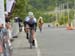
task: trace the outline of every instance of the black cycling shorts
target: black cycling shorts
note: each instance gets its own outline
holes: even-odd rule
[[[24,22],[24,27],[26,27],[26,25],[30,25],[28,26],[32,29],[35,30],[36,27],[36,23],[34,23]]]

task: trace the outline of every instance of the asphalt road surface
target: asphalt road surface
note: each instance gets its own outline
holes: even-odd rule
[[[37,30],[36,35],[36,47],[32,49],[29,48],[29,44],[26,38],[26,36],[24,32],[19,33],[18,38],[15,38],[13,44],[12,42],[13,48],[13,56],[75,56],[75,30],[66,30],[66,28],[48,28],[47,25],[44,25],[43,30],[41,33],[39,30]]]

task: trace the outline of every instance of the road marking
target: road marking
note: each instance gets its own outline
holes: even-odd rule
[[[37,56],[41,56],[41,52],[38,46],[37,40],[35,38],[35,44],[37,55]]]

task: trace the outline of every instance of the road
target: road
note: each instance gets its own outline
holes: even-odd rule
[[[12,43],[13,45],[13,56],[75,56],[75,30],[66,30],[66,28],[48,28],[46,24],[43,28],[43,31],[41,32],[38,30],[37,29],[36,36],[36,45],[37,43],[36,47],[37,48],[29,49],[29,44],[27,40],[24,32],[19,33],[18,38],[14,39],[14,42]]]

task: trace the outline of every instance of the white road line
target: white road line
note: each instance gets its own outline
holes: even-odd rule
[[[37,55],[37,56],[41,56],[41,52],[38,46],[37,40],[35,38],[35,44]]]

